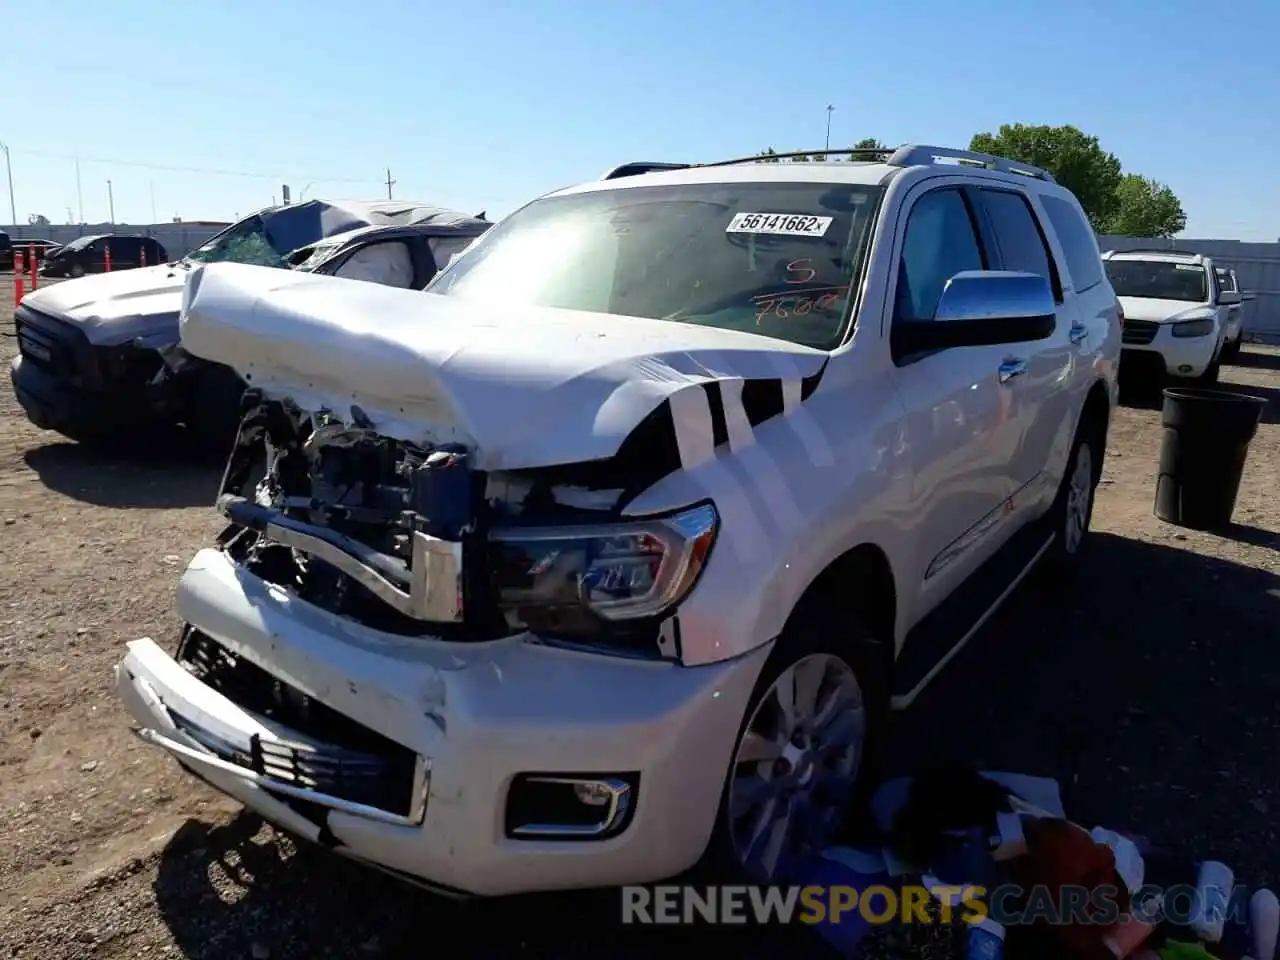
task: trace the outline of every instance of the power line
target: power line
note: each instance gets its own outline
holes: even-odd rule
[[[171,172],[190,173],[273,180],[299,179],[327,183],[369,184],[383,182],[369,178],[330,177],[306,175],[271,173],[260,173],[212,168],[158,164],[154,163],[31,150],[14,149],[13,152],[22,155],[137,168]]]

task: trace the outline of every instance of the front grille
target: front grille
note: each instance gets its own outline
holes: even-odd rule
[[[187,733],[224,759],[263,775],[295,786],[406,817],[413,811],[418,757],[413,751],[324,705],[233,653],[202,632],[189,627],[179,647],[178,661],[199,680],[249,712],[297,733],[296,740],[285,743],[265,742],[255,737],[247,752],[186,724]]]
[[[1159,324],[1151,321],[1124,319],[1122,326],[1122,342],[1126,344],[1143,345],[1150,344],[1154,339],[1159,329]]]
[[[18,338],[20,352],[25,362],[30,362],[55,375],[71,378],[78,374],[78,358],[82,351],[83,333],[75,326],[24,306],[15,313],[15,327]]]

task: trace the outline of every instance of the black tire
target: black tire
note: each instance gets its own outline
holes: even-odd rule
[[[1053,504],[1045,520],[1049,529],[1054,533],[1054,540],[1042,559],[1042,567],[1050,576],[1057,577],[1073,572],[1087,548],[1089,531],[1103,462],[1105,437],[1102,430],[1093,423],[1082,423],[1077,429],[1065,471]],[[1079,523],[1077,500],[1073,501],[1073,486],[1082,456],[1089,457],[1089,477],[1086,489],[1088,498],[1078,539],[1074,538],[1068,527],[1069,514],[1077,513],[1075,522]]]
[[[1221,362],[1232,363],[1237,359],[1241,351],[1242,343],[1242,337],[1239,337],[1234,340],[1224,345],[1219,358]]]
[[[79,264],[76,264],[69,268],[69,274],[70,278],[79,278],[85,276],[85,270],[83,266]]]
[[[706,852],[694,871],[714,880],[744,880],[747,873],[734,847],[729,806],[737,753],[752,720],[777,679],[790,667],[815,653],[837,657],[852,670],[861,692],[865,719],[862,755],[857,765],[853,791],[831,840],[835,842],[862,835],[868,823],[869,811],[868,802],[876,784],[881,750],[889,715],[889,662],[886,648],[849,604],[825,598],[806,601],[793,613],[768,658],[755,685],[742,720],[728,768],[713,831]]]
[[[241,418],[241,402],[246,386],[234,370],[219,364],[208,364],[195,373],[186,389],[185,401],[189,412],[184,419],[198,450],[212,457],[226,459],[237,436]]]

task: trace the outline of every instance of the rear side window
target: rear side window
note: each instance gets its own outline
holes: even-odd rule
[[[995,235],[1004,269],[1037,274],[1044,277],[1050,282],[1056,299],[1061,302],[1061,287],[1041,229],[1025,197],[1014,192],[981,188],[980,195]]]
[[[1063,248],[1075,293],[1082,293],[1102,282],[1104,276],[1096,239],[1091,229],[1079,211],[1069,203],[1057,197],[1041,194],[1040,200]]]

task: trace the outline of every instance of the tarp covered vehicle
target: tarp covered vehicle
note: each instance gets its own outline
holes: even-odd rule
[[[358,279],[387,280],[398,286],[423,287],[452,254],[490,226],[487,221],[451,210],[405,201],[313,201],[267,209],[240,220],[176,263],[92,276],[43,288],[25,297],[14,316],[21,354],[11,363],[11,379],[17,397],[32,423],[80,441],[128,441],[145,429],[183,424],[216,451],[227,448],[235,434],[244,382],[229,368],[188,356],[179,345],[178,319],[184,283],[194,263],[235,262],[283,268],[291,267]],[[299,261],[299,249],[311,252]]]

